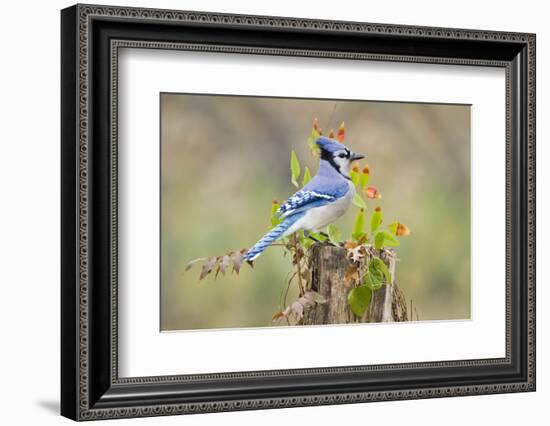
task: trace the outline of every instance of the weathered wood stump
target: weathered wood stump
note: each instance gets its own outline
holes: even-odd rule
[[[396,259],[392,250],[384,249],[378,255],[388,267],[391,277],[391,283],[384,284],[381,288],[373,292],[373,296],[367,312],[360,318],[351,312],[347,301],[348,295],[354,286],[345,281],[346,271],[354,265],[348,258],[347,249],[326,244],[314,244],[310,249],[311,289],[319,293],[326,299],[326,303],[313,306],[305,311],[301,324],[308,325],[339,324],[377,322],[406,321],[407,317],[406,303],[402,294],[394,282]],[[365,260],[367,264],[372,253],[367,250],[367,256]]]

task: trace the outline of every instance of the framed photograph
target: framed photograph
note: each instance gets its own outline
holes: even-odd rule
[[[535,390],[535,35],[518,33],[85,5],[76,5],[61,11],[62,85],[62,306],[61,413],[74,420],[85,420],[515,392]]]

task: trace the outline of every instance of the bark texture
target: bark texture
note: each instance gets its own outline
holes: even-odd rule
[[[308,325],[339,324],[377,322],[407,321],[407,307],[403,295],[394,282],[396,258],[391,250],[384,250],[379,256],[389,268],[392,279],[391,283],[385,284],[379,289],[373,292],[373,296],[369,308],[365,314],[360,318],[353,314],[349,308],[347,300],[348,294],[353,289],[353,284],[347,284],[345,278],[347,270],[354,265],[348,258],[346,249],[324,244],[314,244],[310,250],[311,289],[319,293],[326,299],[326,303],[317,305],[305,311],[301,324]],[[366,256],[372,256],[368,250]],[[365,259],[367,264],[369,259]]]

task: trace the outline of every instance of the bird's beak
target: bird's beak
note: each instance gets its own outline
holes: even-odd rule
[[[352,161],[356,161],[365,158],[365,155],[357,153],[352,153],[350,157],[351,162]]]

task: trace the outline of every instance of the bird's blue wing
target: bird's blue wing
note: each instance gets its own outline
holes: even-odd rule
[[[337,184],[330,182],[326,183],[316,177],[307,185],[290,197],[276,212],[276,216],[281,217],[286,217],[313,208],[322,206],[333,202],[344,196],[350,188],[345,181],[341,183]]]
[[[288,199],[276,212],[276,216],[281,217],[287,217],[294,214],[308,209],[325,205],[336,200],[337,198],[331,195],[309,190],[300,190]]]

